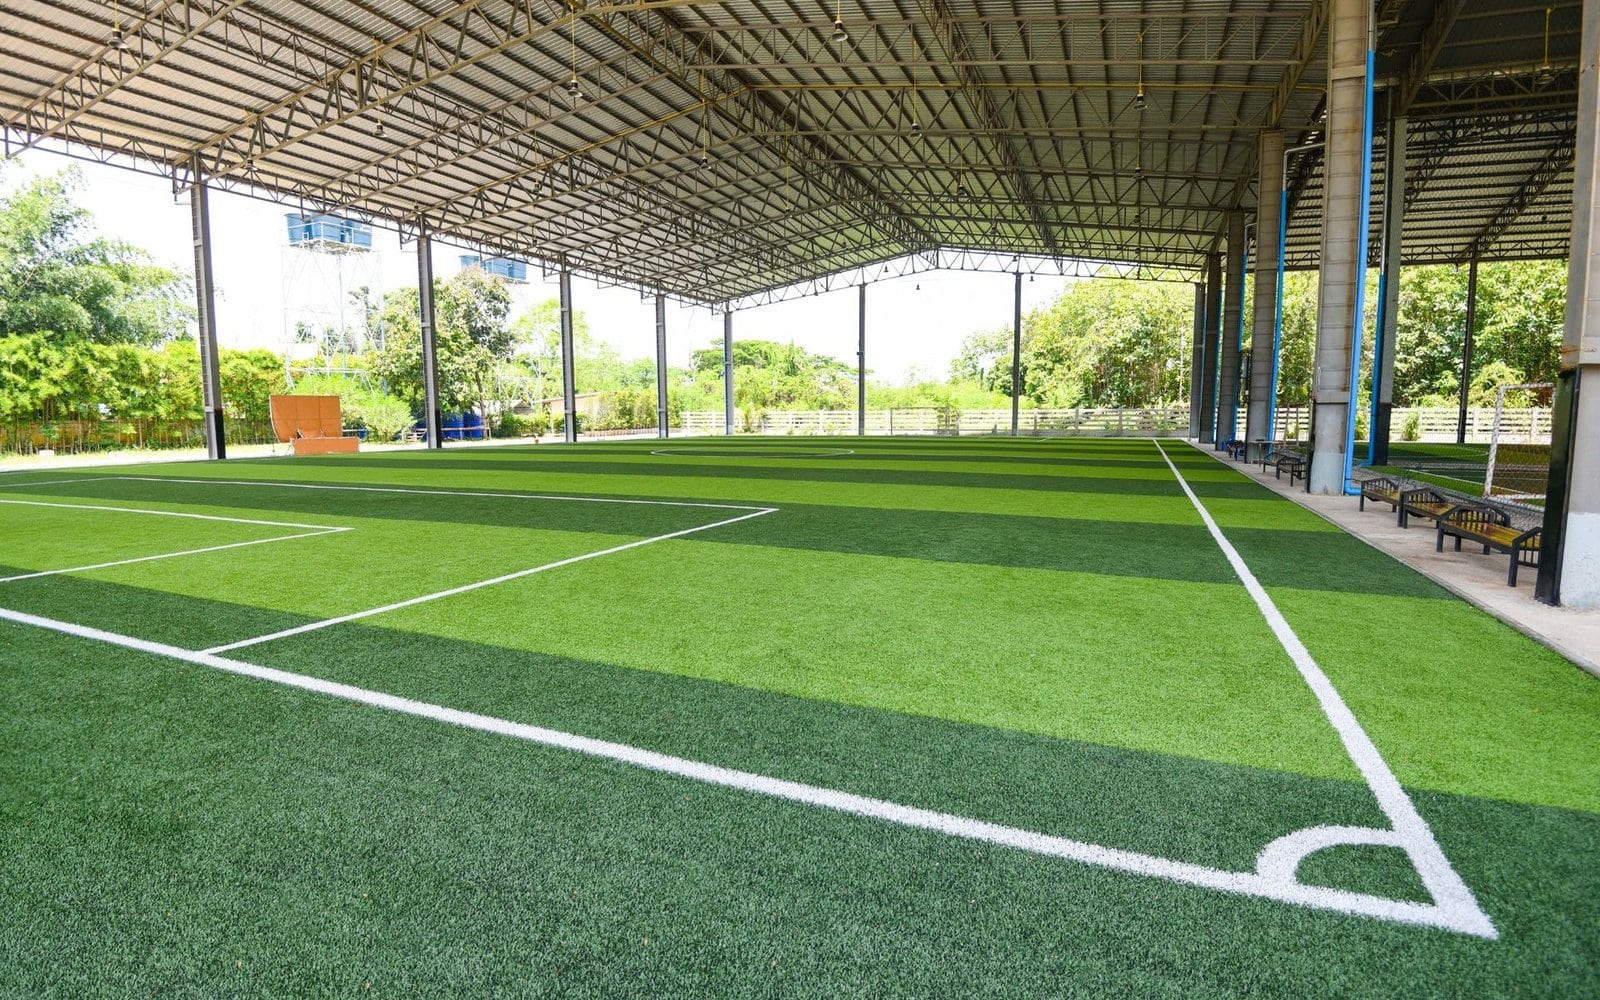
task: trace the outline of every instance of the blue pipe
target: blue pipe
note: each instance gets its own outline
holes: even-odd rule
[[[1285,157],[1285,166],[1280,194],[1280,228],[1278,245],[1276,297],[1272,356],[1270,360],[1271,368],[1267,437],[1269,441],[1276,441],[1275,425],[1284,310],[1284,286],[1286,274],[1286,242],[1288,215],[1288,192],[1287,157]]]
[[[1369,46],[1366,54],[1364,108],[1363,167],[1359,213],[1357,248],[1359,264],[1355,294],[1351,351],[1352,355],[1343,468],[1343,492],[1352,495],[1360,491],[1353,489],[1353,470],[1356,423],[1355,412],[1361,355],[1364,312],[1366,252],[1370,231],[1371,165],[1374,137],[1373,113],[1375,70],[1375,50]]]

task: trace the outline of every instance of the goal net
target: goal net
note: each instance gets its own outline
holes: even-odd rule
[[[1546,493],[1549,470],[1551,419],[1551,406],[1554,387],[1552,383],[1503,385],[1498,388],[1493,427],[1484,480],[1484,496],[1508,500],[1542,503]]]

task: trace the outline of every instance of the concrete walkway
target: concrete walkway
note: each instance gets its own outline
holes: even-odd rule
[[[1291,489],[1288,478],[1277,479],[1272,472],[1262,473],[1260,465],[1231,461],[1225,454],[1191,440],[1190,445],[1334,524],[1368,544],[1412,568],[1476,606],[1563,655],[1583,669],[1600,678],[1600,611],[1579,611],[1542,604],[1534,600],[1534,570],[1523,566],[1515,589],[1505,584],[1509,556],[1502,554],[1482,555],[1481,550],[1468,544],[1458,554],[1448,544],[1444,553],[1435,552],[1436,534],[1430,521],[1402,530],[1388,505],[1369,503],[1362,513],[1357,496],[1319,496],[1306,493],[1303,481]]]

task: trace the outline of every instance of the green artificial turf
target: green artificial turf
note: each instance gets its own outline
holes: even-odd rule
[[[1600,744],[1600,681],[1181,441],[1164,447],[1365,727],[1502,934],[1495,942],[1198,889],[785,803],[310,694],[92,641],[0,622],[0,840],[0,994],[850,996],[1573,995],[1600,990]],[[1141,440],[732,440],[456,450],[141,467],[135,480],[115,470],[0,479],[0,499],[164,510],[344,527],[350,531],[0,584],[0,606],[198,650],[748,514],[712,507],[584,502],[559,496],[764,506],[775,512],[227,654],[268,666],[757,773],[1241,872],[1268,841],[1306,825],[1385,825],[1368,788],[1154,445]],[[264,537],[280,529],[81,508],[0,505],[0,577]],[[1391,848],[1337,848],[1307,858],[1301,880],[1404,899],[1427,898],[1407,860]]]

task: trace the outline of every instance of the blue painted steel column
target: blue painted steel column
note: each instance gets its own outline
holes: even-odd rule
[[[1201,422],[1199,439],[1202,443],[1215,441],[1218,362],[1220,339],[1221,300],[1223,265],[1221,255],[1213,252],[1208,260],[1205,290],[1203,353],[1201,369],[1198,375],[1201,382]]]
[[[1407,119],[1391,115],[1386,132],[1385,197],[1383,213],[1377,312],[1374,331],[1372,393],[1370,417],[1368,464],[1387,465],[1390,440],[1401,270],[1406,174]],[[1391,94],[1391,111],[1395,105]]]
[[[733,313],[727,310],[724,314],[723,353],[724,404],[725,428],[725,436],[734,435],[734,398],[733,325]]]
[[[1022,381],[1020,360],[1022,325],[1022,276],[1019,270],[1014,276],[1014,299],[1011,386],[1011,434],[1015,437],[1019,432],[1019,416]]]
[[[655,297],[656,351],[657,406],[658,412],[658,437],[664,439],[669,438],[670,408],[667,356],[666,301],[664,294],[658,293]]]

